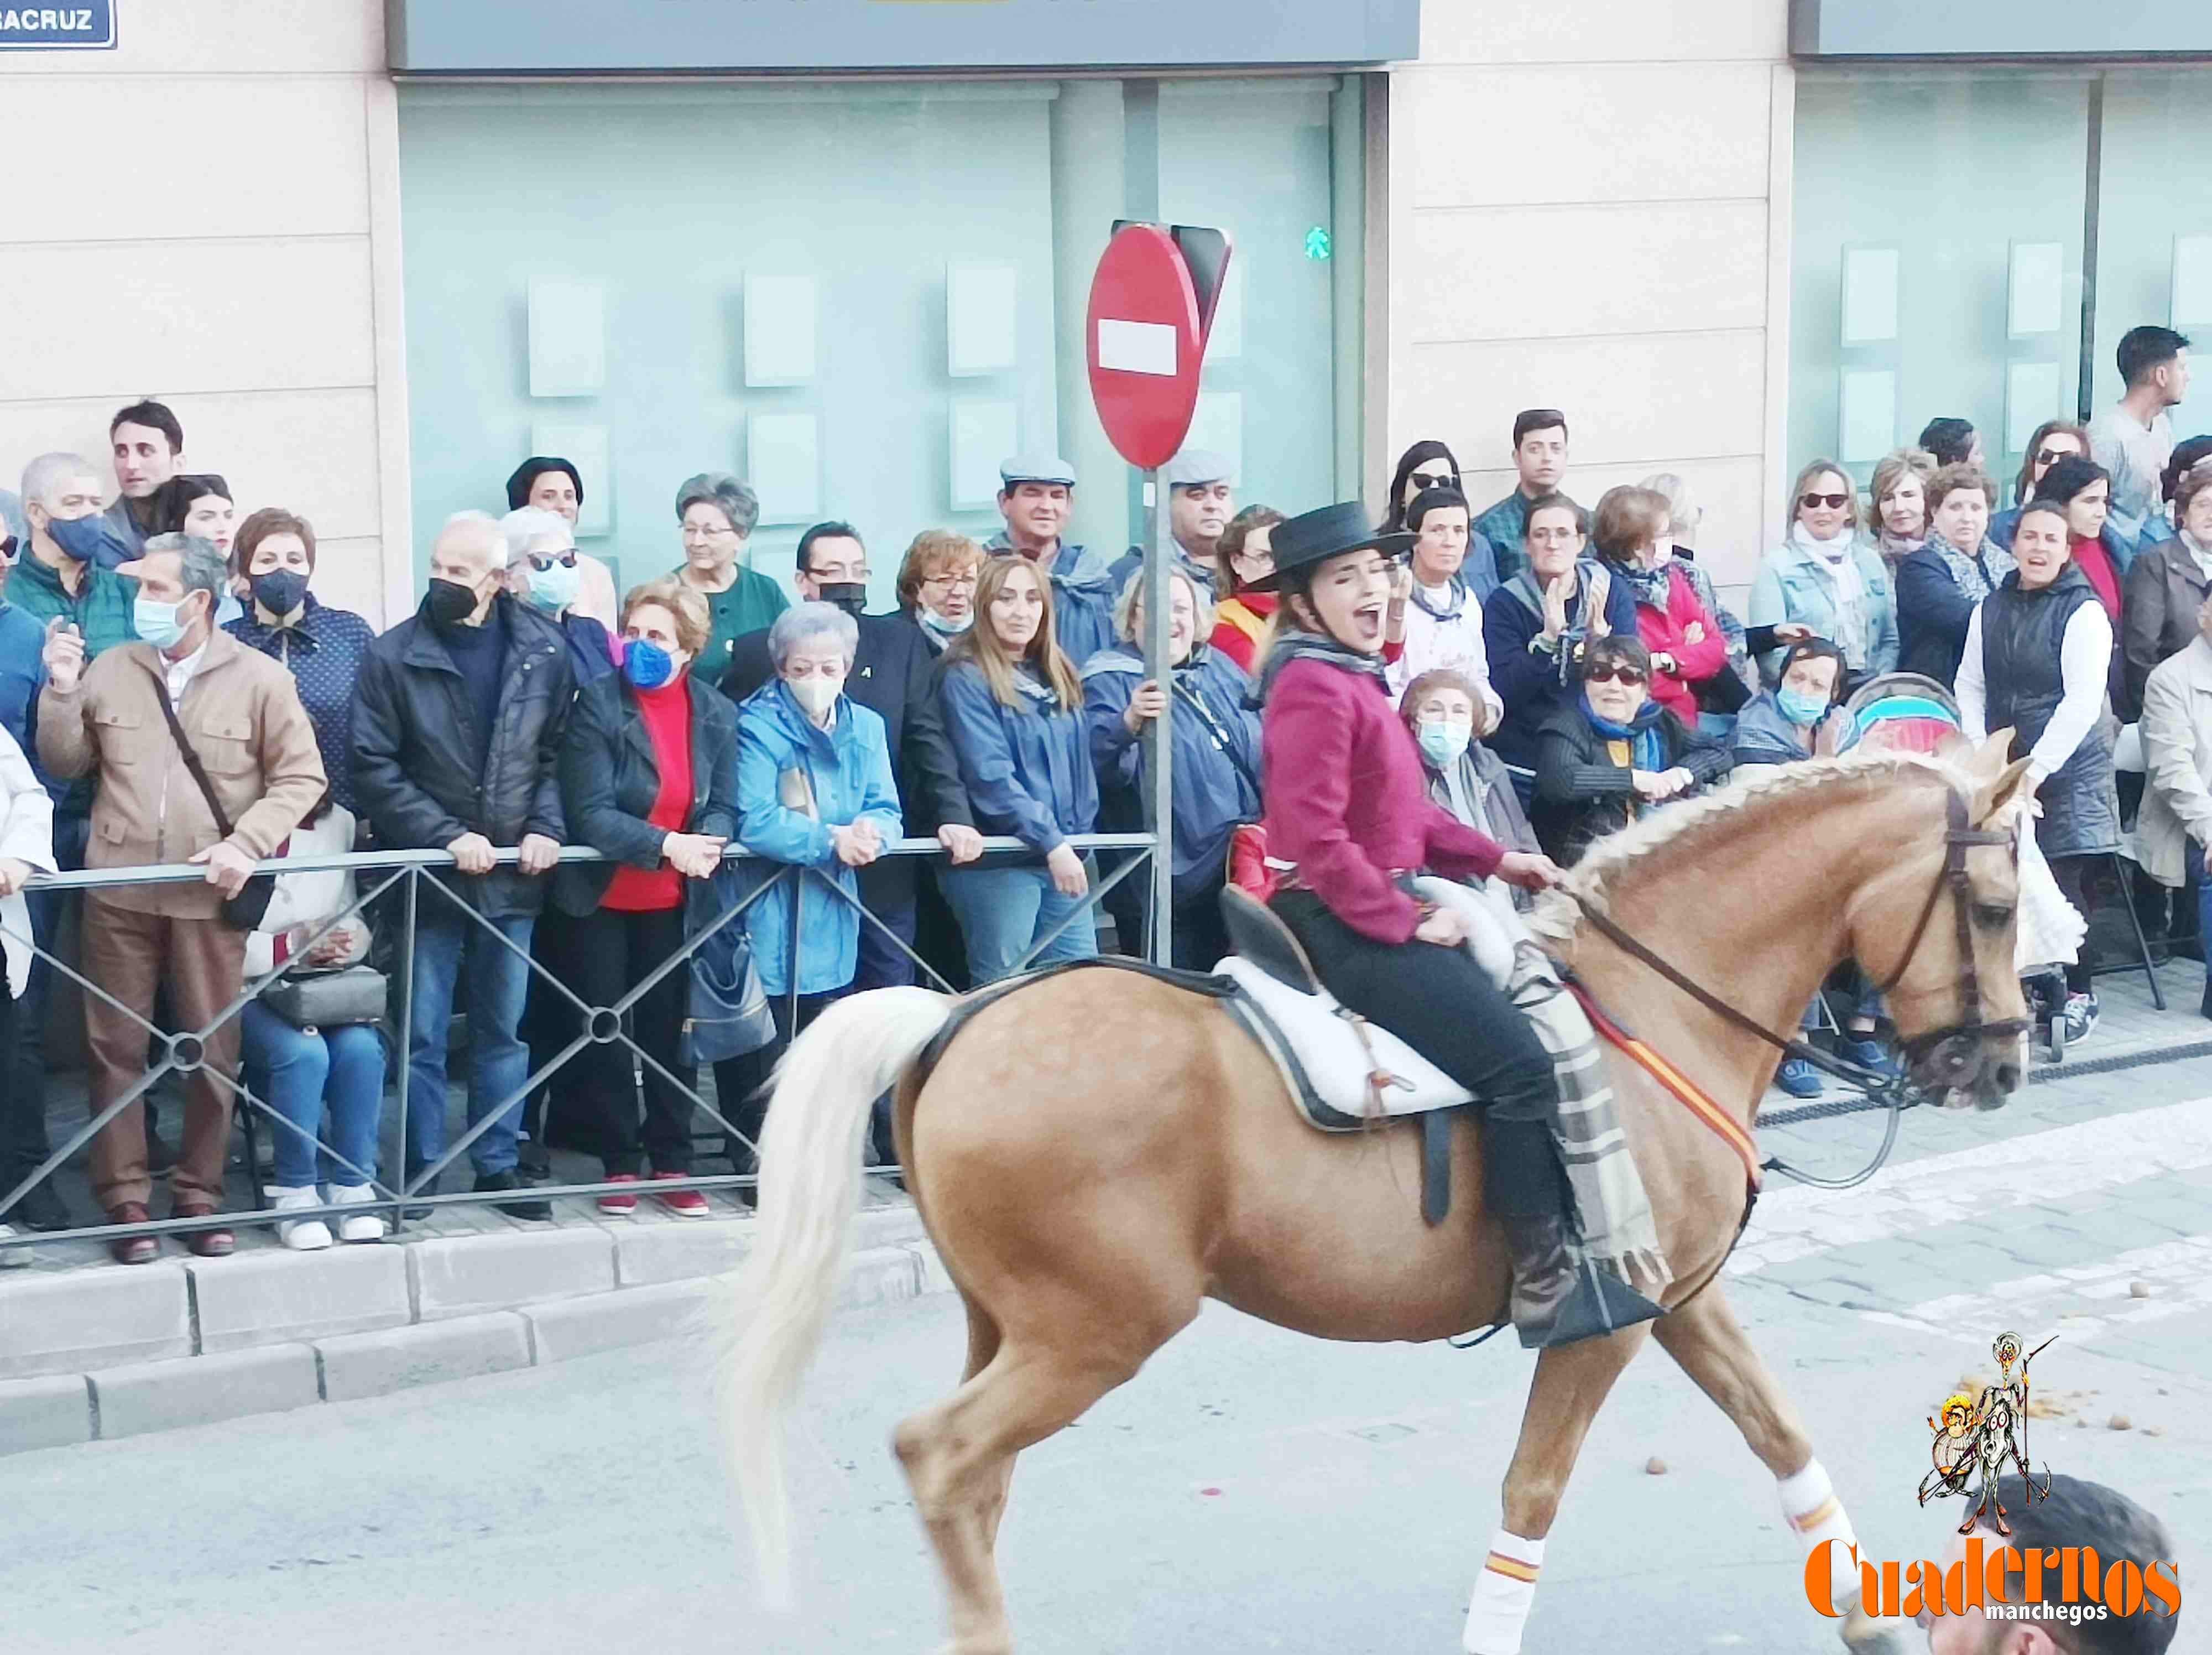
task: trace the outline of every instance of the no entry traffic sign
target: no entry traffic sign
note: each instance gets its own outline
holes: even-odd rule
[[[1227,238],[1217,231],[1131,222],[1117,228],[1093,277],[1086,324],[1088,372],[1095,405],[1109,441],[1129,464],[1146,469],[1158,468],[1181,448],[1194,413],[1206,339],[1230,253]]]

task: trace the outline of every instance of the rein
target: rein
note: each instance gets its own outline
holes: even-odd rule
[[[1894,970],[1875,986],[1875,993],[1887,995],[1899,983],[1925,935],[1937,903],[1948,889],[1952,893],[1962,966],[1962,1019],[1901,1043],[1909,1065],[1936,1052],[1949,1074],[1964,1074],[1975,1043],[1988,1035],[2018,1035],[2028,1026],[2025,1019],[1984,1021],[1970,927],[1970,894],[1965,856],[1971,848],[2013,845],[2010,833],[1971,828],[1962,796],[1954,788],[1948,794],[1945,865],[1931,888]],[[1849,1177],[1832,1180],[1806,1172],[1771,1155],[1757,1165],[1805,1184],[1831,1190],[1850,1189],[1866,1182],[1885,1164],[1894,1147],[1901,1111],[1920,1101],[1917,1086],[1906,1072],[1890,1076],[1830,1055],[1800,1039],[1783,1037],[1698,983],[1628,933],[1577,891],[1571,894],[1587,921],[1607,940],[1723,1019],[1792,1058],[1802,1060],[1862,1092],[1889,1111],[1882,1142],[1866,1167]],[[1713,1127],[1741,1155],[1740,1132],[1727,1132]],[[1707,1125],[1714,1123],[1693,1106]]]

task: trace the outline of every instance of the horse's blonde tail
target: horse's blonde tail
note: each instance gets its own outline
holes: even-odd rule
[[[767,1599],[775,1607],[790,1600],[789,1518],[782,1457],[782,1417],[823,1334],[861,1186],[863,1136],[874,1098],[896,1083],[951,1013],[952,998],[918,988],[902,987],[863,993],[833,1004],[796,1040],[780,1065],[760,1146],[758,1233],[737,1281],[738,1336],[721,1363],[729,1460],[752,1532]]]

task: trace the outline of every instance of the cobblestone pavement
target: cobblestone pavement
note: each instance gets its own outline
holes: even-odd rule
[[[718,1476],[705,1350],[678,1342],[376,1399],[11,1458],[0,1476],[0,1591],[11,1653],[410,1646],[547,1653],[639,1644],[821,1654],[937,1648],[943,1624],[934,1575],[886,1444],[896,1420],[950,1388],[961,1354],[957,1305],[944,1296],[842,1319],[811,1383],[797,1448],[804,1613],[774,1620],[757,1610]],[[1864,1188],[1837,1195],[1775,1184],[1729,1274],[1731,1297],[1802,1409],[1869,1549],[1900,1560],[1936,1551],[1956,1512],[1916,1508],[1929,1413],[1962,1377],[1989,1372],[1988,1341],[2002,1327],[2060,1341],[2036,1361],[2038,1389],[2065,1410],[2030,1427],[2036,1459],[2129,1489],[2170,1524],[2185,1583],[2212,1549],[2212,1345],[2203,1315],[2212,1245],[2212,1064],[2199,1060],[2033,1086],[2000,1112],[1908,1112],[1895,1164]],[[1449,1652],[1490,1530],[1531,1360],[1502,1338],[1478,1350],[1326,1346],[1212,1307],[1134,1382],[1022,1462],[1002,1549],[1024,1652]],[[1654,1348],[1631,1367],[1593,1430],[1556,1530],[1526,1646],[1530,1655],[1609,1650],[1817,1652],[1839,1647],[1802,1600],[1799,1561],[1766,1477],[1721,1417]],[[1862,1115],[1770,1132],[1770,1147],[1827,1171],[1862,1164],[1881,1123]]]

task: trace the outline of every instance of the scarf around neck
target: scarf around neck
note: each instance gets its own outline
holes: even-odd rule
[[[1668,769],[1663,740],[1659,724],[1664,710],[1658,702],[1647,700],[1627,725],[1617,723],[1596,713],[1585,691],[1580,697],[1581,710],[1595,731],[1612,740],[1627,740],[1631,745],[1634,768],[1656,772]]]
[[[1249,704],[1262,706],[1271,694],[1282,669],[1295,660],[1315,660],[1346,672],[1370,677],[1378,686],[1386,686],[1386,666],[1381,656],[1351,648],[1334,639],[1297,629],[1286,629],[1279,633],[1267,656],[1261,680]]]
[[[1410,591],[1413,602],[1432,618],[1440,622],[1450,622],[1458,619],[1465,611],[1469,594],[1468,587],[1461,576],[1455,574],[1445,582],[1443,606],[1439,606],[1428,594],[1430,591],[1417,580],[1412,584]]]
[[[1667,606],[1669,577],[1669,563],[1663,562],[1648,569],[1634,563],[1622,563],[1610,566],[1612,575],[1627,585],[1639,605],[1664,611]]]

